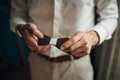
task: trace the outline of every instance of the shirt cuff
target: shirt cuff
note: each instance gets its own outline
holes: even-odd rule
[[[107,31],[103,25],[99,24],[96,25],[96,26],[91,29],[92,30],[96,31],[98,34],[100,40],[98,44],[99,45],[105,40],[106,40],[108,34]]]
[[[16,32],[16,26],[20,24],[26,24],[27,22],[22,19],[15,18],[15,20],[13,22],[11,19],[10,26],[11,31]]]
[[[16,22],[15,27],[15,31],[20,38],[22,38],[22,35],[19,30],[18,27],[19,24],[24,24],[22,25],[26,24],[26,22],[22,20],[20,20]]]
[[[18,21],[17,21],[15,25],[16,26],[20,24],[26,24],[26,22],[22,20]]]

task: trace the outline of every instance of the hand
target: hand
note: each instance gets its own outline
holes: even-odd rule
[[[66,51],[70,51],[73,56],[80,57],[87,55],[89,55],[93,46],[95,46],[99,41],[99,37],[97,33],[98,32],[93,31],[89,31],[89,32],[84,33],[86,32],[78,32],[71,37],[70,38],[67,42],[65,42],[61,47],[60,46],[61,50]]]
[[[17,26],[18,28],[18,29],[24,38],[29,48],[37,53],[44,54],[52,47],[50,45],[38,46],[37,42],[38,40],[38,38],[43,38],[44,37],[43,33],[38,30],[36,25],[32,23],[27,23],[29,24],[22,25],[22,24]]]

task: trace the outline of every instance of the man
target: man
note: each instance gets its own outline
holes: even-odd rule
[[[29,57],[29,60],[31,71],[32,80],[93,80],[93,70],[91,64],[89,55],[93,47],[100,44],[105,40],[110,39],[112,34],[116,28],[117,24],[118,13],[117,4],[116,0],[12,0],[11,22],[11,30],[15,32],[16,26],[17,28],[17,32],[21,34],[23,38],[25,38],[26,42],[28,46],[31,50],[32,51]],[[50,44],[42,45],[38,45],[39,40],[37,39],[41,39],[45,38],[45,34],[46,35],[50,37],[56,39],[52,42],[55,43],[57,37],[57,39],[62,38],[70,38],[65,42],[58,48],[55,46]],[[95,15],[95,14],[98,14],[97,19]],[[45,40],[42,42],[46,42]],[[69,52],[70,54],[66,53]]]

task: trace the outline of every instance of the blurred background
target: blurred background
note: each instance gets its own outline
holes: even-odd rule
[[[28,63],[28,59],[29,51],[30,51],[27,47],[24,41],[24,40],[18,38],[14,33],[10,31],[9,27],[10,9],[10,0],[0,0],[0,80],[30,80],[30,73]],[[95,80],[120,80],[120,45],[120,20],[119,22],[118,27],[113,35],[113,38],[110,40],[106,41],[101,45],[96,47],[93,51],[94,54],[91,54],[91,59],[94,67],[95,73]],[[118,3],[120,3],[120,1],[118,0]],[[99,55],[98,53],[99,51]],[[119,8],[120,10],[120,7]],[[120,15],[120,12],[119,13]]]
[[[18,38],[14,33],[10,31],[9,26],[10,10],[10,0],[0,0],[0,80],[30,80],[29,77],[29,70],[27,58],[29,54],[29,49],[27,48],[25,43],[24,40]]]

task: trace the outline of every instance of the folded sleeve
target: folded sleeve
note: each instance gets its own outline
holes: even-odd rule
[[[92,28],[92,30],[94,30],[98,33],[100,40],[99,44],[100,44],[105,40],[107,40],[111,38],[113,33],[115,30],[117,26],[118,18],[118,11],[117,0],[96,0],[95,4],[96,6],[96,12],[98,16],[97,17],[97,22],[95,26],[95,27]]]
[[[27,9],[27,5],[26,0],[12,0],[11,5],[12,3],[11,7],[11,11],[10,22],[10,28],[14,33],[15,31],[16,25],[21,24],[26,24],[28,22]]]

